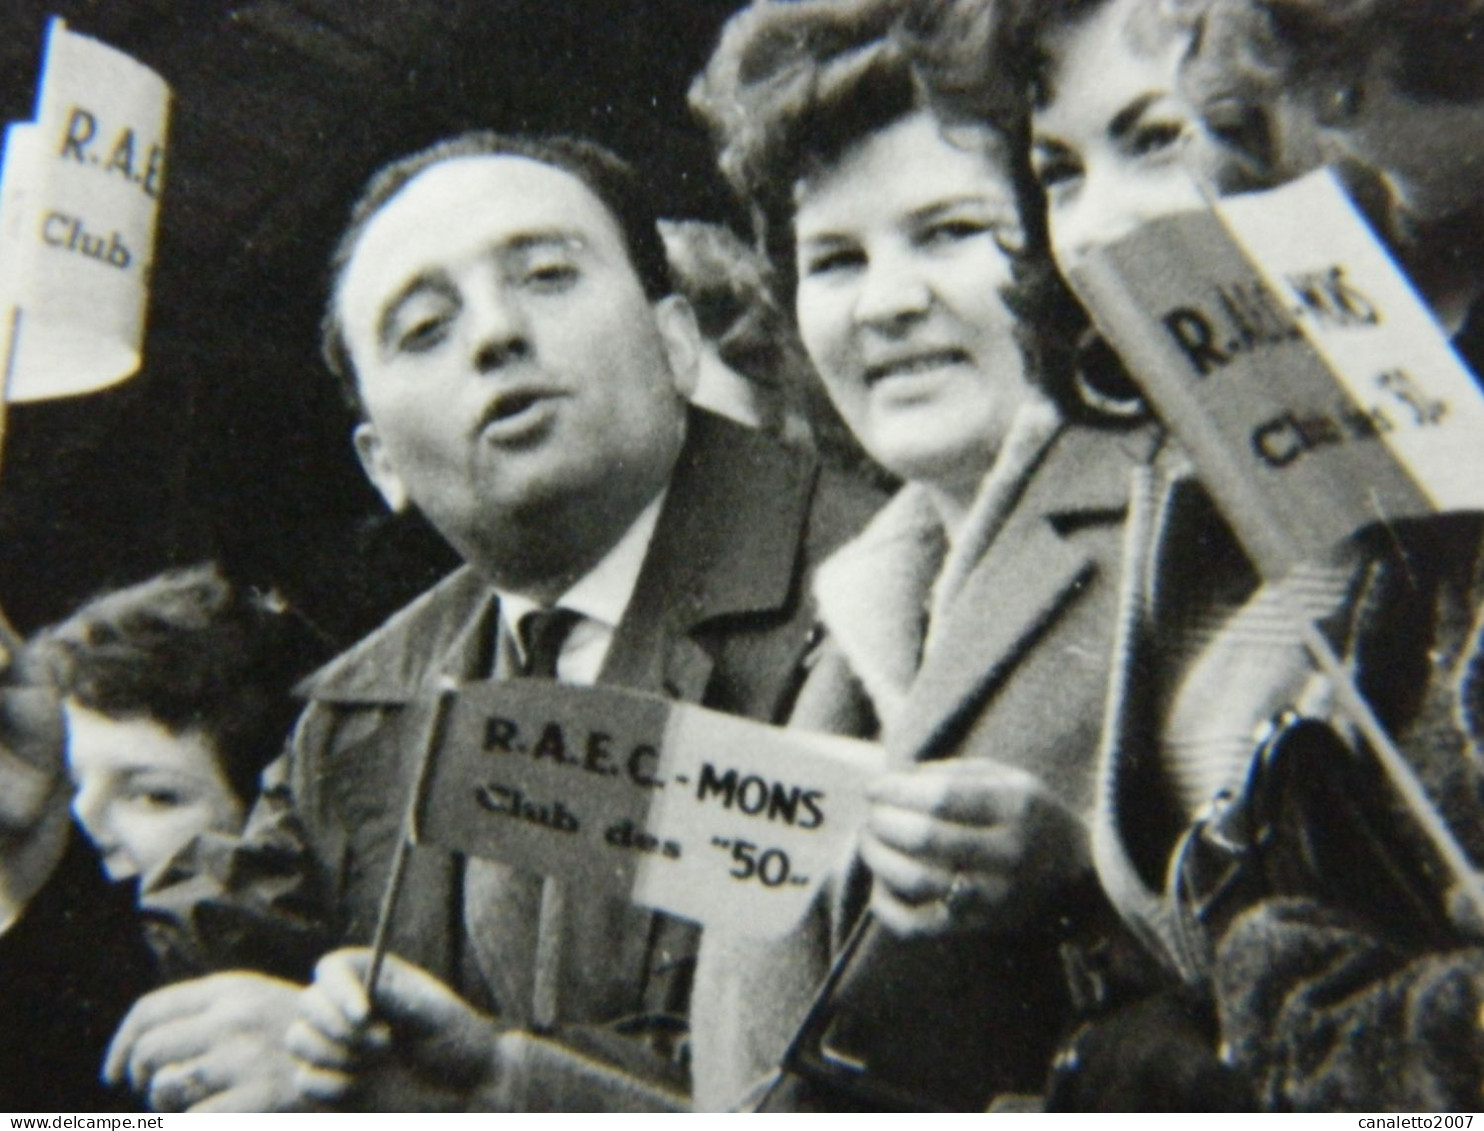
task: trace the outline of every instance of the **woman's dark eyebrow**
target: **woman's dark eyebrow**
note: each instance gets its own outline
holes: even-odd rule
[[[848,244],[852,242],[851,237],[845,234],[830,232],[822,232],[817,234],[810,234],[797,237],[796,242],[800,248],[807,246],[813,248],[830,245]]]
[[[177,770],[144,763],[127,764],[120,768],[119,779],[124,784],[133,784],[137,779],[156,774],[163,774],[168,775],[175,780],[182,780],[184,776]]]
[[[1162,91],[1150,91],[1135,98],[1116,114],[1109,123],[1108,132],[1113,139],[1120,140],[1133,130],[1150,106],[1166,96]]]
[[[497,251],[521,253],[546,247],[555,247],[574,250],[585,250],[589,243],[579,233],[562,229],[545,229],[532,232],[522,233],[500,242]]]
[[[1008,193],[1003,202],[991,193],[969,193],[933,202],[912,211],[908,218],[915,222],[922,222],[965,206],[976,206],[995,207],[1003,203],[1009,203]]]

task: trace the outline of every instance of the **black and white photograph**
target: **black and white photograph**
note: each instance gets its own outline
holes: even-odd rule
[[[1484,385],[1484,0],[15,0],[0,17],[0,964],[0,1113],[72,1116],[298,1112],[1347,1113],[1369,1127],[1467,1128],[1484,1103]]]

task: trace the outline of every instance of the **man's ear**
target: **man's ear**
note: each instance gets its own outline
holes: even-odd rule
[[[653,308],[676,389],[682,395],[688,398],[694,393],[699,380],[701,347],[701,335],[693,309],[687,299],[676,293],[655,302]]]
[[[373,424],[364,421],[356,427],[353,433],[354,447],[364,472],[392,511],[398,513],[406,511],[410,500],[403,481],[389,459],[384,446]]]

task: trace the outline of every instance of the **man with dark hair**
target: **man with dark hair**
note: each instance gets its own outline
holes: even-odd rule
[[[314,677],[290,753],[273,769],[243,843],[198,845],[189,883],[163,886],[154,897],[188,924],[205,967],[243,965],[242,953],[299,955],[274,973],[302,979],[308,960],[334,945],[370,942],[411,785],[426,706],[439,682],[536,673],[638,689],[768,721],[784,717],[799,683],[813,619],[805,597],[810,566],[855,530],[875,500],[826,490],[813,462],[685,405],[698,351],[694,320],[684,300],[668,293],[662,246],[643,198],[622,162],[587,142],[471,134],[392,165],[373,181],[337,254],[325,349],[361,412],[353,443],[366,473],[392,510],[416,506],[468,564]],[[657,913],[572,892],[567,885],[499,865],[416,848],[391,933],[393,990],[414,964],[497,1022],[479,1080],[451,1056],[429,1064],[396,1048],[341,1101],[405,1108],[486,1104],[512,1108],[661,1107],[685,1102],[685,1073],[680,1060],[696,929]],[[141,1003],[119,1034],[109,1065],[165,1109],[263,1107],[304,1101],[281,1044],[298,988],[260,975],[232,973],[164,990]],[[563,625],[554,647],[541,648],[531,617]]]

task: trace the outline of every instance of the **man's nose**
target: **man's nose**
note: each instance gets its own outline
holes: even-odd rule
[[[529,353],[529,339],[525,316],[519,304],[498,285],[493,285],[469,297],[468,305],[470,361],[473,367],[479,374],[492,372]]]
[[[866,266],[856,298],[854,314],[858,324],[884,330],[897,330],[924,317],[933,303],[933,292],[925,275],[915,265],[909,255],[878,255]]]

